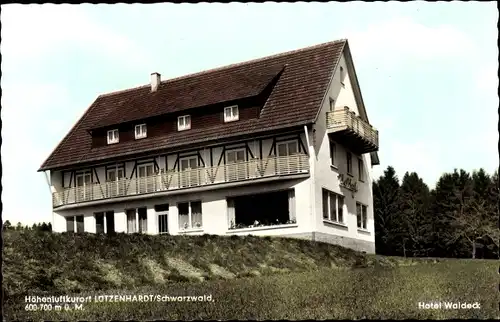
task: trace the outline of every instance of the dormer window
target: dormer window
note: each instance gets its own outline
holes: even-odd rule
[[[191,124],[190,115],[186,115],[178,117],[178,131],[187,130],[191,128]]]
[[[115,129],[107,131],[107,143],[110,144],[114,144],[119,142],[119,133],[118,129]]]
[[[147,138],[147,131],[146,124],[140,124],[135,126],[135,139]]]
[[[237,121],[239,118],[238,107],[236,104],[235,106],[225,107],[224,112],[224,121],[226,122]]]

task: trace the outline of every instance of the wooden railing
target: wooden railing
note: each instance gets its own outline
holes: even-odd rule
[[[234,182],[245,180],[305,173],[309,173],[309,165],[308,156],[303,153],[290,156],[280,157],[272,157],[264,159],[253,159],[249,161],[210,167],[203,167],[181,171],[172,170],[142,178],[122,179],[116,181],[101,183],[94,183],[87,186],[66,188],[61,191],[53,193],[53,207],[71,204],[100,200],[117,197],[122,197],[145,194],[149,194],[173,190],[223,183]]]
[[[368,141],[378,147],[379,145],[379,140],[378,131],[368,123],[364,121],[358,116],[357,116],[351,111],[346,107],[342,110],[338,110],[327,112],[327,129],[332,129],[338,131],[340,131],[348,129],[356,133],[364,139]]]

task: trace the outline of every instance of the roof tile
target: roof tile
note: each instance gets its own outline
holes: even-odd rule
[[[206,71],[161,82],[157,92],[151,93],[149,85],[107,94],[99,96],[42,165],[39,171],[140,153],[171,148],[189,144],[241,135],[280,129],[314,122],[334,69],[346,41],[340,40],[263,58]],[[217,125],[211,128],[195,129],[172,134],[96,148],[92,148],[92,139],[89,130],[121,123],[160,115],[258,95],[281,70],[283,72],[267,100],[258,119]]]

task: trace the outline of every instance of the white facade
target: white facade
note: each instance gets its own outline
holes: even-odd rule
[[[277,235],[312,239],[335,243],[371,253],[375,251],[371,165],[370,154],[366,153],[360,156],[352,154],[352,175],[347,174],[346,148],[340,144],[336,144],[335,165],[332,165],[330,154],[330,141],[326,124],[326,116],[333,106],[337,109],[343,109],[345,105],[359,116],[359,109],[353,91],[346,59],[342,55],[316,121],[312,128],[304,128],[301,133],[281,137],[292,139],[300,135],[300,152],[309,154],[308,170],[306,174],[284,177],[277,175],[263,182],[258,180],[247,180],[230,185],[222,184],[190,189],[174,190],[163,194],[128,197],[119,200],[113,199],[58,207],[54,208],[53,231],[66,232],[66,217],[84,216],[84,230],[88,232],[96,232],[96,224],[95,213],[113,211],[114,231],[119,232],[127,232],[127,209],[145,207],[147,215],[147,234],[159,234],[159,219],[154,205],[168,204],[168,234],[212,234],[229,235],[234,234]],[[272,226],[235,229],[230,229],[230,223],[227,198],[282,190],[294,190],[294,198],[289,200],[289,208],[295,219],[292,223]],[[189,201],[201,201],[202,223],[201,227],[187,230],[180,229],[178,204]],[[323,193],[325,189],[343,198],[342,221],[324,220],[324,202]],[[74,177],[69,170],[63,175],[59,172],[51,173],[52,192],[64,190],[62,180],[64,176],[64,188],[74,183]],[[159,169],[173,169],[180,151],[175,151],[168,155],[154,157]],[[365,205],[367,215],[366,228],[358,228],[357,211],[356,202]],[[358,189],[354,192],[341,186],[338,177],[339,173],[357,182]],[[104,166],[96,166],[92,174],[92,180],[106,181],[106,170]],[[267,138],[262,141],[262,158],[267,157],[272,151],[273,139]],[[222,147],[212,147],[212,163],[217,164],[224,156]],[[253,157],[260,156],[260,147],[257,139],[246,144]],[[125,163],[125,176],[129,177],[134,172],[135,160],[130,160]],[[210,150],[208,146],[199,152],[207,168],[210,158]],[[361,182],[358,171],[358,159],[362,160],[364,177]],[[345,77],[341,82],[341,74]]]

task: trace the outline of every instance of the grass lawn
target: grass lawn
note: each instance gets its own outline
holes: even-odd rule
[[[110,255],[109,246],[118,241],[105,236],[68,236],[63,234],[27,235],[16,234],[4,239],[5,247],[4,283],[8,297],[4,305],[5,317],[9,320],[144,320],[163,319],[172,320],[213,319],[218,320],[241,319],[349,319],[366,318],[381,319],[430,318],[434,319],[465,318],[491,319],[499,317],[498,266],[497,261],[455,259],[441,260],[415,260],[363,255],[337,246],[296,240],[250,237],[233,238],[210,236],[180,238],[167,236],[121,236]],[[27,311],[24,296],[37,294],[92,296],[92,302],[83,303],[82,310],[62,311]],[[94,302],[94,295],[151,295],[188,296],[212,295],[212,302]],[[480,309],[418,309],[418,302],[479,302]],[[21,245],[21,238],[33,243],[38,238],[49,248],[58,248],[58,255],[33,256],[38,246],[29,247]],[[122,265],[120,249],[125,247],[135,253],[138,259],[130,262],[128,270]],[[61,256],[59,263],[49,256]],[[162,248],[166,242],[171,248]]]

